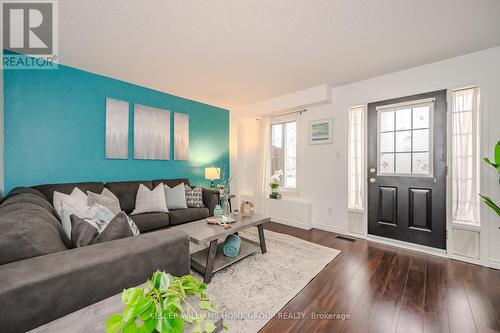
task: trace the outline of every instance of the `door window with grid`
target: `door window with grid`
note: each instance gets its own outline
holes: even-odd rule
[[[404,175],[427,176],[432,177],[433,154],[432,143],[432,130],[433,100],[422,100],[400,105],[384,106],[377,108],[378,124],[378,173],[386,175]]]

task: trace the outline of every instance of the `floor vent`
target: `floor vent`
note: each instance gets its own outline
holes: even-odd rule
[[[336,238],[352,242],[353,242],[357,241],[355,239],[343,236],[336,236]]]

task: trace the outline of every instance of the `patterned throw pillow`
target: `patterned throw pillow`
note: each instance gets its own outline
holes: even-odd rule
[[[142,184],[140,184],[138,190],[136,198],[136,203],[135,208],[131,215],[142,213],[155,212],[163,212],[167,213],[168,211],[166,203],[165,192],[163,183],[160,183],[157,187],[152,190],[150,190]]]
[[[185,194],[186,200],[188,207],[204,207],[202,193],[202,188],[198,187],[194,187],[192,188],[186,185],[185,188]]]
[[[108,189],[104,188],[101,194],[94,193],[87,190],[88,200],[88,205],[90,206],[97,203],[107,208],[116,215],[121,211],[120,203],[118,198]]]

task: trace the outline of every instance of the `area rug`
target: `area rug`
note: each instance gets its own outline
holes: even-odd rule
[[[257,332],[301,290],[331,261],[341,252],[337,250],[312,243],[287,235],[265,230],[267,254],[256,253],[222,270],[215,273],[208,287],[208,292],[223,314],[225,324],[229,325],[229,332],[243,333],[252,333]],[[239,233],[239,235],[254,241],[258,241],[258,234],[256,229],[250,229]],[[192,244],[191,251],[198,251],[200,247]],[[192,272],[197,278],[202,279],[199,274]]]

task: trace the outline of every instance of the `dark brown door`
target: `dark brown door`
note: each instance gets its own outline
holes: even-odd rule
[[[446,90],[368,104],[368,233],[374,235],[442,249],[446,249]]]

